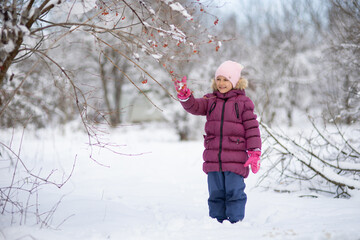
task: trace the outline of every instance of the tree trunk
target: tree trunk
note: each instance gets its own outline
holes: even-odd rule
[[[115,78],[114,85],[115,91],[114,96],[115,108],[113,113],[114,117],[114,126],[121,123],[122,122],[121,115],[121,104],[122,88],[124,81],[124,74],[121,73],[120,76]],[[125,62],[122,65],[122,71],[125,72],[126,72],[129,66],[127,61],[123,61]],[[117,76],[119,72],[116,67],[113,67],[113,72],[115,76]]]

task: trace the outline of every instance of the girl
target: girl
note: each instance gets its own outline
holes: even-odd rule
[[[226,61],[219,66],[215,73],[215,79],[212,85],[213,93],[205,95],[203,98],[195,98],[187,87],[185,76],[181,81],[175,80],[175,85],[178,95],[180,101],[185,110],[194,115],[204,115],[207,119],[205,126],[205,132],[204,141],[205,149],[203,155],[204,162],[203,167],[204,172],[208,175],[208,183],[209,197],[208,201],[210,217],[216,218],[221,224],[225,219],[233,223],[243,220],[245,212],[245,206],[247,197],[244,191],[245,187],[244,179],[249,175],[249,164],[253,173],[257,173],[260,167],[261,141],[258,121],[256,120],[257,116],[254,113],[254,104],[245,94],[245,89],[247,86],[247,80],[241,77],[241,73],[243,66],[238,63],[231,61]]]

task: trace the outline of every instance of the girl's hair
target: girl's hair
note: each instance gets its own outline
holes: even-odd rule
[[[243,90],[248,87],[248,80],[242,77],[240,77],[240,78],[236,85],[233,89],[239,90]],[[212,79],[212,84],[211,86],[213,91],[218,91],[216,84],[216,83],[215,79]]]

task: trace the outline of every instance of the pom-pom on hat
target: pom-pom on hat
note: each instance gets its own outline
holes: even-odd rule
[[[240,64],[236,62],[232,61],[225,61],[219,66],[215,73],[215,80],[216,80],[218,76],[222,76],[228,79],[232,84],[234,88],[238,82],[241,76],[241,72],[244,67]]]

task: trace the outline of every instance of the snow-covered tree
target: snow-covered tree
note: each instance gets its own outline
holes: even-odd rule
[[[88,135],[89,147],[112,148],[99,137],[97,125],[100,118],[106,118],[110,109],[117,111],[118,94],[114,100],[114,106],[104,110],[104,104],[98,104],[99,97],[103,97],[102,92],[113,88],[108,86],[108,82],[101,83],[101,66],[105,63],[103,70],[108,73],[113,72],[111,76],[118,85],[121,81],[129,81],[133,87],[131,91],[135,97],[139,91],[155,105],[150,94],[149,86],[159,89],[168,95],[172,95],[159,79],[158,71],[149,70],[160,69],[167,82],[171,83],[171,79],[179,77],[183,74],[176,64],[189,61],[200,52],[203,44],[216,46],[217,38],[213,35],[208,34],[208,30],[199,23],[200,16],[207,13],[207,5],[198,1],[160,0],[153,1],[141,0],[132,1],[128,0],[80,0],[5,0],[0,3],[0,126],[26,125],[50,112],[63,115],[62,120],[67,121],[69,113],[76,111]],[[11,138],[8,142],[0,142],[0,158],[7,156],[5,160],[13,174],[9,185],[0,185],[0,210],[2,214],[11,212],[20,215],[20,222],[25,221],[23,216],[29,213],[27,204],[20,201],[36,197],[37,190],[44,184],[53,184],[57,187],[62,187],[71,175],[59,183],[52,179],[53,173],[37,172],[27,166],[26,159],[22,159],[19,149],[13,150]],[[18,190],[29,195],[19,200],[16,196]],[[46,218],[43,222],[40,212],[34,212],[42,224],[46,225]],[[38,123],[48,124],[50,117]],[[18,176],[19,171],[25,172],[27,176]],[[110,76],[104,73],[103,80]],[[98,61],[93,60],[97,53]],[[40,203],[37,198],[35,205]]]
[[[244,33],[243,35],[248,44],[248,53],[249,75],[252,81],[258,88],[254,98],[260,114],[264,121],[271,125],[272,123],[293,125],[295,112],[306,113],[311,105],[313,108],[313,94],[311,85],[315,83],[317,79],[317,68],[315,63],[319,58],[321,35],[318,34],[317,25],[313,24],[313,19],[318,17],[314,9],[316,4],[309,1],[280,1],[273,5],[268,5],[264,4],[260,1],[254,1],[244,14],[246,21],[241,24],[241,28]]]
[[[150,2],[141,0],[135,1],[114,1],[108,0],[100,1],[66,1],[31,0],[27,1],[1,1],[1,42],[0,49],[2,57],[0,63],[1,68],[0,85],[2,90],[0,115],[4,115],[8,106],[26,80],[31,78],[31,72],[38,67],[40,63],[46,61],[51,65],[57,65],[47,57],[55,47],[63,49],[62,41],[67,36],[78,31],[85,33],[93,38],[94,47],[101,45],[111,49],[119,56],[133,66],[140,75],[162,87],[157,78],[145,69],[149,57],[161,67],[168,75],[170,79],[177,76],[174,65],[183,61],[187,61],[199,52],[202,44],[209,44],[202,39],[209,38],[216,44],[216,37],[209,37],[208,32],[198,21],[199,17],[206,12],[206,5],[197,1],[175,1],[171,0]],[[10,67],[21,69],[22,60],[32,54],[39,57],[21,81]],[[85,96],[79,93],[80,89],[76,84],[73,78],[67,75],[72,86],[80,114],[85,114],[84,108],[88,105]],[[130,81],[138,91],[142,91],[139,85],[138,78],[124,73],[126,81]],[[110,56],[103,54],[119,72],[123,71]],[[8,88],[8,83],[14,80],[19,81],[14,88]],[[57,68],[62,69],[62,65],[58,64]],[[44,45],[45,40],[48,44]]]
[[[326,63],[328,66],[327,71],[322,74],[327,87],[326,88],[324,101],[328,107],[324,112],[327,118],[337,121],[341,121],[347,124],[351,124],[359,121],[360,117],[360,65],[359,61],[360,57],[360,17],[359,13],[360,9],[360,1],[346,1],[332,0],[329,11],[329,32],[327,36],[329,47],[326,52]]]

